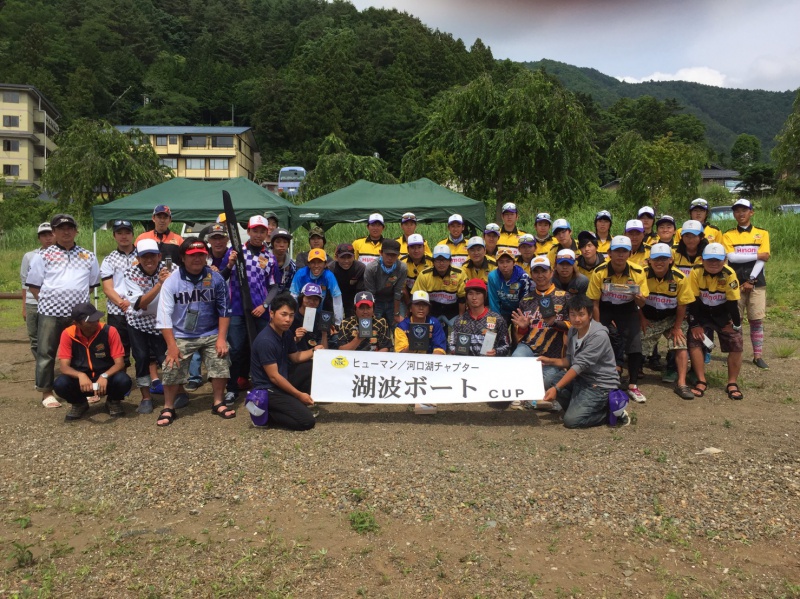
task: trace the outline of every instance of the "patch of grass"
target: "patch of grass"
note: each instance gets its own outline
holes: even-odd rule
[[[380,528],[376,521],[372,511],[354,511],[349,514],[349,520],[352,529],[359,534],[364,534],[373,532],[377,532]]]
[[[19,524],[22,529],[26,529],[30,527],[31,525],[31,518],[28,516],[20,516],[12,521],[18,524]]]
[[[661,451],[660,451],[656,459],[657,463],[665,463],[667,460],[667,456],[665,452]]]
[[[352,488],[349,492],[351,499],[356,502],[362,502],[366,497],[366,491],[361,488]]]
[[[786,359],[792,357],[796,353],[797,349],[795,346],[789,344],[783,343],[779,343],[774,346],[774,351],[776,356],[781,359]]]
[[[723,425],[726,429],[730,429],[733,425],[732,425],[731,421],[726,419],[725,421],[724,419]]]
[[[35,560],[33,555],[29,548],[33,546],[32,544],[26,544],[14,541],[12,544],[12,549],[9,555],[10,559],[15,562],[17,568],[25,568],[34,564]]]

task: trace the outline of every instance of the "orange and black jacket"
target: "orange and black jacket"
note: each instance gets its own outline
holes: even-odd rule
[[[72,344],[72,357],[69,366],[78,371],[86,374],[94,381],[100,374],[109,370],[114,364],[114,360],[111,356],[111,349],[109,341],[109,325],[103,324],[96,332],[94,336],[85,343],[78,338],[77,325],[72,325],[66,329],[66,334],[70,337]]]

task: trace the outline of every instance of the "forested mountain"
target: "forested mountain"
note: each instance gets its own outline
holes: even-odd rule
[[[791,111],[795,95],[794,91],[779,92],[723,88],[681,81],[649,82],[633,84],[619,81],[594,69],[578,67],[551,60],[541,60],[524,64],[533,71],[542,68],[554,75],[570,90],[591,95],[602,108],[609,108],[624,97],[634,99],[649,95],[660,100],[674,99],[684,107],[685,111],[698,117],[706,126],[706,136],[711,147],[718,152],[729,153],[737,136],[742,133],[754,134],[761,142],[765,157],[769,158],[769,153],[775,144],[775,138]]]

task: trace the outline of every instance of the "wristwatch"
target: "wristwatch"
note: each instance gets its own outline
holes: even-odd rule
[[[109,378],[107,373],[103,373],[99,376],[105,379],[108,379]]]

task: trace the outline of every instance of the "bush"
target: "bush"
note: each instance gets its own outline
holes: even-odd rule
[[[708,201],[710,206],[715,206],[730,205],[736,195],[730,193],[724,185],[710,184],[702,184],[699,189],[699,193],[698,197],[704,198]]]
[[[16,228],[37,227],[41,222],[48,221],[54,215],[57,209],[56,205],[44,202],[38,198],[39,192],[33,188],[24,188],[0,186],[0,192],[4,198],[0,203],[0,231],[6,232]]]

